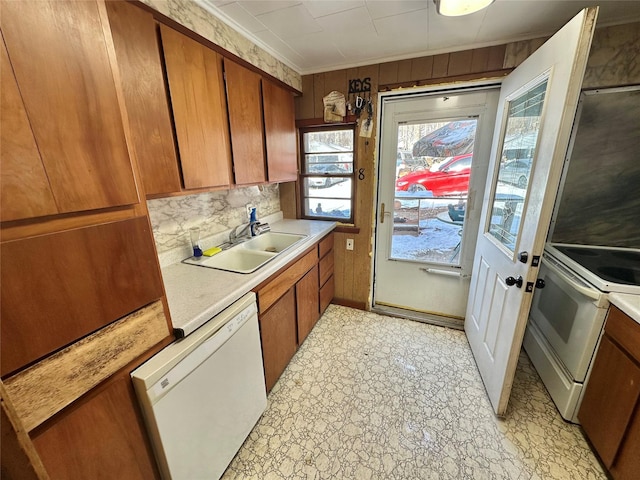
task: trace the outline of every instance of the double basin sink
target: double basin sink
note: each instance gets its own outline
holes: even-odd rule
[[[183,260],[183,263],[216,269],[245,274],[254,272],[271,260],[304,239],[307,235],[271,232],[266,232],[229,248],[212,256],[193,257]]]

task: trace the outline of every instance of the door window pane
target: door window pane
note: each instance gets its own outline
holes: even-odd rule
[[[393,215],[394,226],[392,236],[390,258],[420,262],[460,266],[460,251],[463,234],[467,198],[472,162],[477,119],[402,124],[398,126],[398,144],[396,164],[396,182]]]
[[[508,102],[507,119],[505,123],[505,127],[493,198],[491,205],[491,212],[488,231],[497,241],[506,247],[509,251],[514,252],[519,234],[522,219],[524,204],[527,194],[536,149],[547,85],[547,79],[527,92]]]

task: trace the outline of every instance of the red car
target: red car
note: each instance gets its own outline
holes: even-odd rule
[[[447,158],[442,162],[432,165],[430,169],[426,171],[414,172],[396,179],[396,191],[407,191],[412,193],[430,190],[434,196],[443,196],[464,193],[468,191],[469,180],[471,169],[472,157],[472,153]]]

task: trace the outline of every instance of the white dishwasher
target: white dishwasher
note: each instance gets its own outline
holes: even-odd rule
[[[176,480],[219,479],[265,409],[267,405],[255,294],[248,293],[188,336],[170,345],[131,373],[135,389],[141,405],[154,450],[163,478]]]

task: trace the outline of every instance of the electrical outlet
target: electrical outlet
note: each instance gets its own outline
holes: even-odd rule
[[[250,219],[251,214],[251,210],[255,207],[251,204],[249,203],[247,204],[246,205],[246,209],[247,219]]]
[[[349,250],[354,250],[354,239],[348,238],[346,241],[346,249]]]

